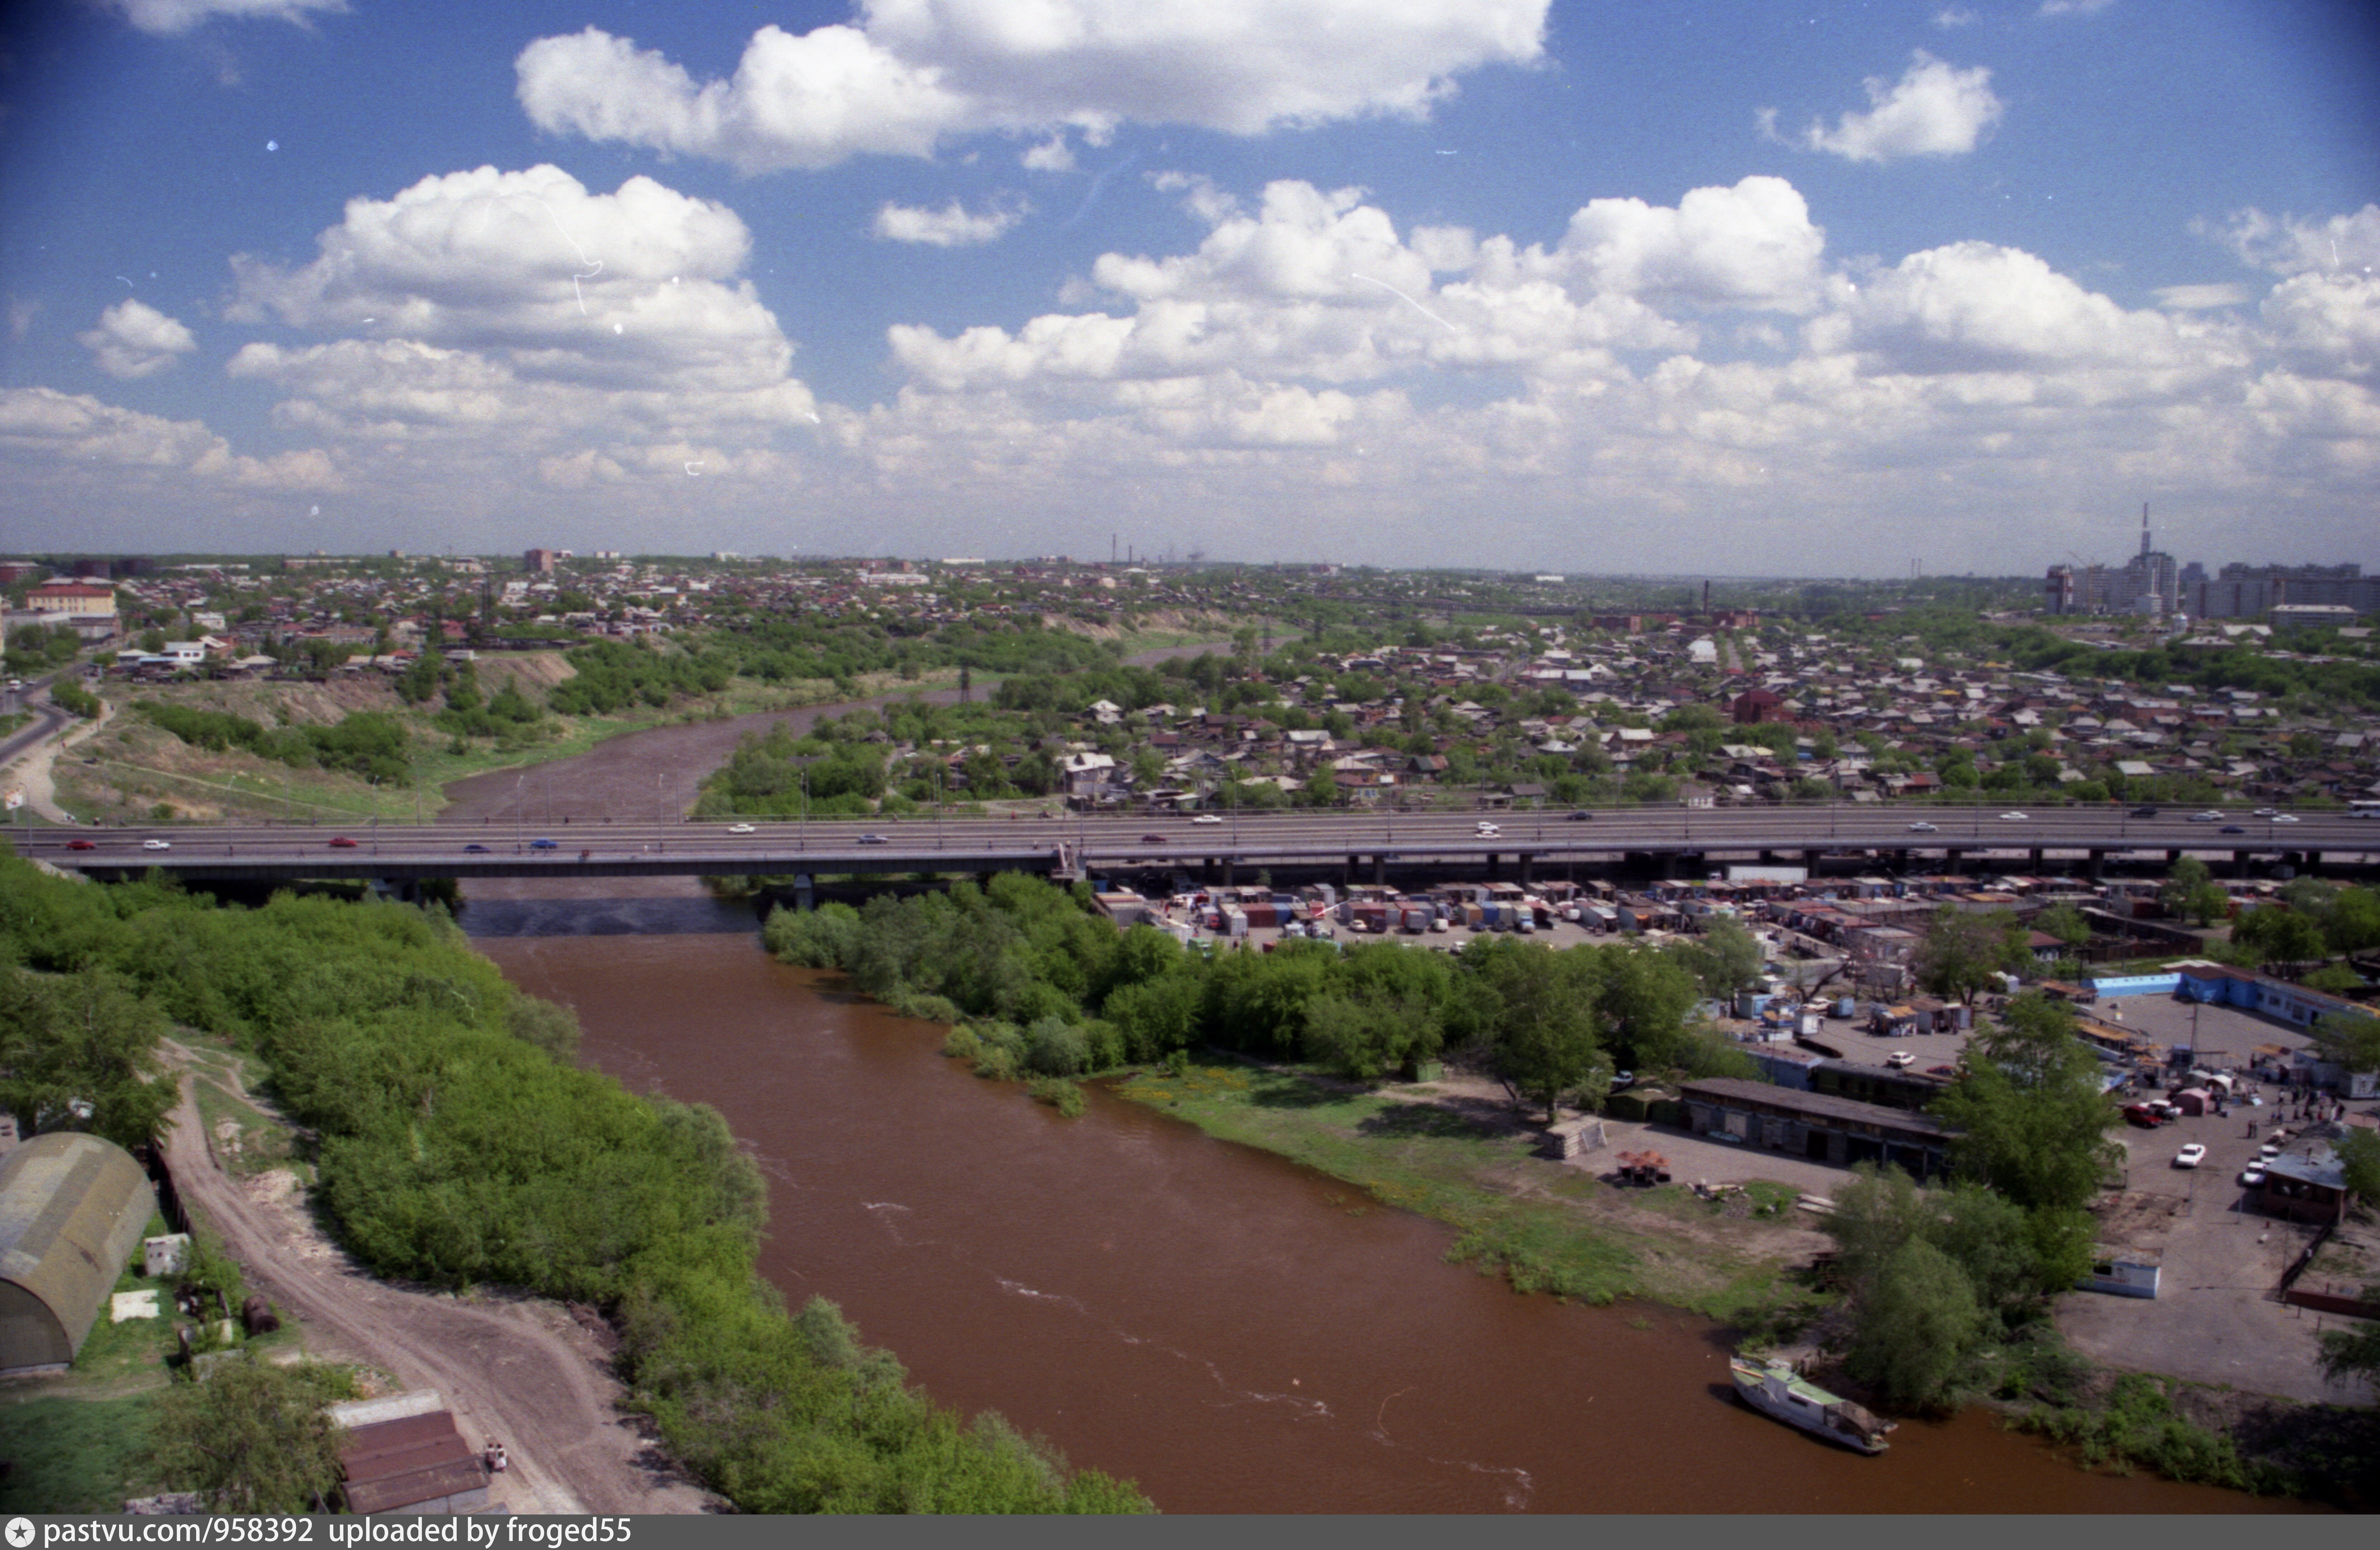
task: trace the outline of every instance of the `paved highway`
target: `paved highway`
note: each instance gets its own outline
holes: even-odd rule
[[[1542,861],[1638,852],[1887,850],[1927,854],[2193,850],[2223,855],[2320,852],[2341,859],[2380,850],[2380,821],[2338,813],[2262,816],[2232,810],[2218,821],[2194,822],[2184,809],[2141,819],[2121,809],[2053,809],[2014,817],[1995,811],[1840,808],[1602,810],[1581,821],[1555,812],[1502,815],[1279,812],[1218,816],[1220,822],[1144,815],[1002,819],[966,817],[750,823],[540,822],[352,826],[268,824],[16,830],[18,850],[65,866],[113,872],[153,863],[195,875],[523,875],[524,870],[596,868],[605,873],[688,872],[712,862],[720,872],[910,870],[929,863],[1115,865],[1378,858],[1451,860],[1528,855]]]

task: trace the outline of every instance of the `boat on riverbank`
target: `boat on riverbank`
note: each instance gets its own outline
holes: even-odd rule
[[[1879,1418],[1858,1405],[1824,1390],[1797,1373],[1790,1363],[1775,1359],[1763,1362],[1737,1355],[1730,1360],[1736,1392],[1753,1408],[1781,1421],[1864,1454],[1880,1454],[1888,1446],[1884,1437],[1898,1425]]]

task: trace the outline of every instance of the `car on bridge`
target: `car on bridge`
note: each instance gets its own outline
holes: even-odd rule
[[[488,853],[490,848],[484,844],[474,842],[466,845],[463,848],[466,853]]]
[[[529,841],[529,848],[536,849],[559,849],[558,841],[549,837],[540,837]]]
[[[2007,812],[1998,815],[2000,821],[2009,822],[2024,822],[2029,821],[2029,815],[2021,812]]]
[[[2154,818],[2159,816],[2160,810],[2154,806],[2143,806],[2131,810],[2130,816],[2135,818]]]
[[[1933,833],[1937,832],[1937,826],[1928,822],[1917,822],[1908,824],[1908,832],[1918,833]]]
[[[171,842],[164,840],[152,838],[143,842],[143,848],[149,850],[156,850],[160,851],[171,849]]]
[[[2228,835],[2243,835],[2247,832],[2242,825],[2235,824],[2227,824],[2222,826],[2219,832]]]
[[[1160,834],[1148,833],[1140,836],[1141,843],[1161,845],[1168,842],[1168,836]]]
[[[2196,823],[2219,823],[2225,814],[2217,811],[2207,811],[2191,814],[2188,822]]]
[[[2301,822],[2300,818],[2295,815],[2288,813],[2277,813],[2272,819],[2272,823],[2295,824]]]
[[[342,836],[333,837],[328,843],[328,848],[358,848],[358,842],[350,837]]]
[[[1500,829],[1496,824],[1486,822],[1482,822],[1476,824],[1476,836],[1483,837],[1496,837],[1500,836]]]
[[[750,835],[758,832],[756,826],[748,823],[739,823],[730,827],[727,832],[733,835]]]
[[[1220,815],[1212,813],[1201,813],[1191,820],[1192,824],[1204,825],[1220,824],[1224,821]]]
[[[2254,810],[2252,815],[2262,818],[2273,818],[2278,816],[2277,810],[2268,807],[2265,807]]]
[[[889,839],[880,834],[871,833],[865,833],[858,836],[857,843],[864,845],[884,845],[890,843]]]
[[[1584,810],[1575,810],[1566,813],[1564,821],[1569,822],[1581,822],[1591,821],[1594,815],[1591,812]]]
[[[67,848],[70,850],[91,850],[97,848],[94,842],[90,840],[78,838],[69,841]]]

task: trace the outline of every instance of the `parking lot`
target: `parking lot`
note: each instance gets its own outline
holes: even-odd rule
[[[2078,1349],[2111,1364],[2305,1401],[2371,1402],[2369,1381],[2329,1382],[2319,1370],[2315,1336],[2344,1321],[2281,1304],[2275,1296],[2282,1273],[2312,1239],[2314,1228],[2264,1216],[2250,1209],[2239,1176],[2277,1128],[2288,1128],[2282,1091],[2262,1083],[2264,1105],[2182,1118],[2152,1130],[2127,1126],[2119,1133],[2127,1152],[2129,1187],[2117,1208],[2102,1214],[2112,1242],[2157,1254],[2162,1265],[2160,1294],[2154,1301],[2082,1292],[2068,1294],[2058,1304],[2058,1324]],[[2140,996],[2102,1004],[2093,1010],[2166,1044],[2195,1047],[2201,1067],[2246,1068],[2259,1044],[2299,1050],[2310,1042],[2301,1031],[2228,1007],[2187,1004],[2167,996]],[[2181,1147],[2195,1142],[2207,1148],[2204,1162],[2194,1169],[2174,1166]]]

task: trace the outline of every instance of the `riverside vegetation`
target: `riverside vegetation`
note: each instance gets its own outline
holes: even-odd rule
[[[1452,957],[1394,944],[1282,943],[1272,952],[1199,953],[1145,925],[1119,933],[1092,909],[1087,891],[1004,873],[986,885],[770,916],[765,941],[783,962],[844,971],[858,989],[906,1014],[953,1024],[944,1052],[1064,1106],[1078,1077],[1132,1069],[1116,1090],[1225,1137],[1273,1151],[1460,1229],[1448,1257],[1504,1274],[1515,1288],[1599,1302],[1638,1295],[1728,1321],[1753,1340],[1810,1329],[1860,1382],[1901,1408],[1941,1412],[1979,1398],[2012,1408],[2022,1426],[2070,1446],[2083,1464],[2149,1468],[2186,1483],[2355,1498],[2365,1472],[2293,1437],[2277,1447],[2289,1467],[2246,1456],[2233,1436],[2188,1419],[2164,1379],[2103,1373],[2065,1347],[2049,1318],[2052,1303],[2088,1268],[2095,1222],[2085,1207],[2120,1155],[2107,1133],[2119,1121],[2066,1005],[2026,992],[1976,1034],[1971,1058],[1933,1110],[1956,1129],[1949,1183],[1925,1189],[1897,1169],[1855,1168],[1825,1227],[1838,1247],[1826,1292],[1709,1221],[1709,1208],[1671,1189],[1643,1193],[1634,1211],[1611,1211],[1597,1180],[1560,1169],[1512,1185],[1534,1140],[1378,1087],[1444,1055],[1500,1076],[1514,1097],[1545,1108],[1601,1101],[1616,1063],[1682,1075],[1753,1074],[1747,1057],[1689,1019],[1697,995],[1727,990],[1749,970],[1731,921],[1693,946],[1549,947],[1481,937]],[[1743,1204],[1758,1216],[1788,1211],[1794,1190],[1755,1183]],[[1201,1048],[1249,1057],[1243,1065],[1192,1060]]]
[[[753,1269],[766,1214],[764,1184],[715,1110],[628,1093],[615,1080],[571,1066],[577,1021],[566,1010],[516,992],[438,910],[282,894],[260,909],[224,907],[155,881],[110,886],[70,884],[0,859],[0,986],[7,996],[0,1103],[37,1125],[67,1123],[79,1096],[90,1129],[136,1141],[155,1127],[173,1089],[156,1063],[156,1039],[173,1023],[229,1043],[260,1063],[283,1110],[312,1133],[319,1207],[348,1249],[373,1272],[458,1288],[490,1282],[601,1305],[621,1327],[620,1372],[674,1454],[746,1511],[1135,1512],[1151,1508],[1134,1485],[1066,1462],[990,1412],[969,1422],[913,1389],[891,1353],[871,1349],[823,1299],[792,1314]]]

